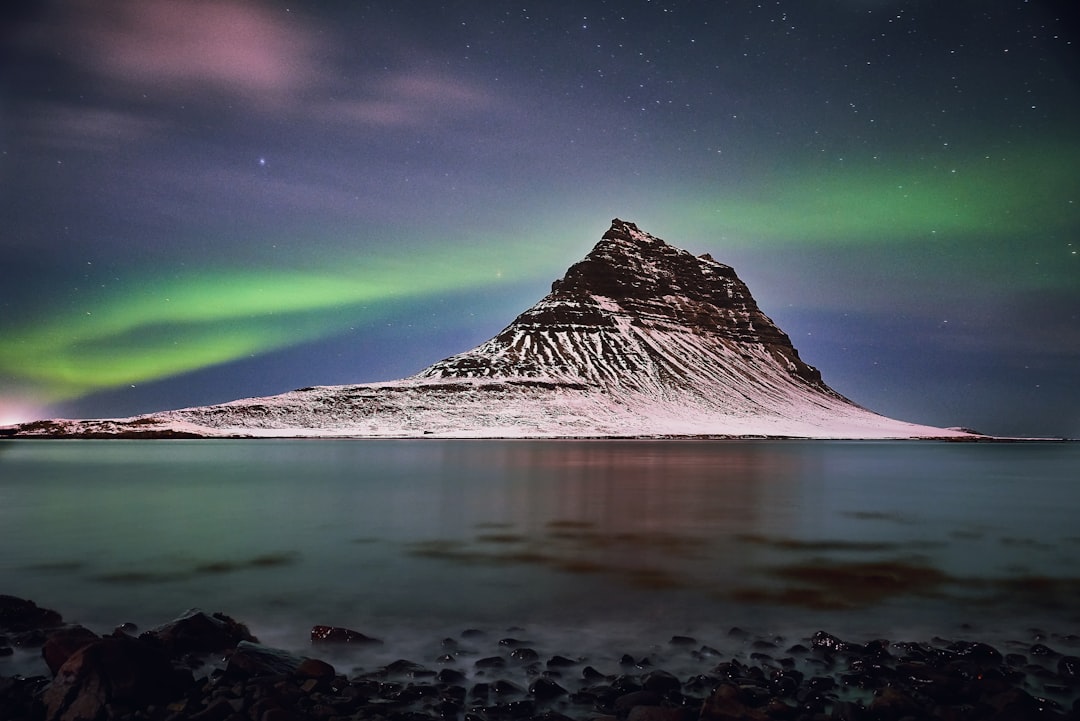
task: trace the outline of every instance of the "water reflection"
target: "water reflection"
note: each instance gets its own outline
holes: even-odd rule
[[[307,441],[60,444],[16,442],[0,461],[0,540],[5,591],[113,622],[128,618],[133,598],[154,623],[189,606],[209,605],[247,620],[272,612],[311,621],[363,625],[363,618],[471,620],[486,618],[521,623],[531,619],[668,618],[736,624],[776,617],[805,619],[818,611],[850,623],[880,615],[953,619],[978,604],[981,616],[1011,619],[1014,611],[1073,622],[1080,597],[1075,520],[1078,490],[1070,477],[1077,457],[1017,448],[949,445],[662,441]]]

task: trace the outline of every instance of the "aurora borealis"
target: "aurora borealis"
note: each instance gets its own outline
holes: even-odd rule
[[[276,393],[302,386],[395,379],[493,336],[589,250],[616,215],[670,242],[734,266],[755,297],[830,385],[862,405],[904,420],[1004,434],[1080,436],[1080,57],[1073,6],[1057,0],[935,3],[896,0],[551,2],[323,2],[296,6],[274,1],[63,0],[2,10],[0,108],[0,424],[44,416],[116,416]]]

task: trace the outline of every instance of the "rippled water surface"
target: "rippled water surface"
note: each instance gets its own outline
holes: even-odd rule
[[[345,625],[372,634],[400,640],[472,627],[522,627],[592,643],[601,638],[717,634],[735,625],[765,633],[810,633],[821,627],[842,636],[927,637],[932,634],[1007,637],[1035,626],[1073,634],[1080,629],[1080,446],[1073,444],[948,444],[917,442],[533,441],[1,441],[0,453],[0,592],[33,599],[101,632],[127,620],[152,627],[193,606],[232,614],[272,643],[298,648],[313,623]]]

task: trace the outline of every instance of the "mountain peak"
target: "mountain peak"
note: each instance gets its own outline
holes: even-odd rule
[[[419,377],[548,377],[613,386],[661,386],[684,374],[665,371],[672,359],[658,360],[640,336],[645,333],[689,335],[695,345],[715,348],[737,344],[753,344],[767,350],[794,380],[836,395],[821,382],[819,371],[803,362],[788,338],[758,307],[745,284],[737,276],[734,269],[707,256],[696,256],[640,229],[634,223],[616,218],[593,249],[552,285],[551,293],[521,315],[497,336],[478,348],[439,362],[421,372]],[[566,352],[583,338],[604,344],[609,354],[623,352],[629,357],[643,360],[641,367],[626,365],[620,373],[595,360],[568,356]],[[632,370],[654,375],[651,379]]]
[[[475,348],[440,361],[408,378],[367,385],[310,387],[275,396],[165,412],[127,419],[39,422],[10,430],[13,435],[45,435],[163,437],[218,435],[262,435],[524,437],[678,435],[750,435],[851,438],[929,437],[972,437],[967,432],[912,425],[877,415],[850,402],[825,385],[816,369],[803,362],[787,336],[761,310],[733,269],[706,255],[695,256],[639,229],[634,223],[616,218],[592,250],[554,283],[550,292],[494,337]]]

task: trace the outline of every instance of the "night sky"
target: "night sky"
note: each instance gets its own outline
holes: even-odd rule
[[[1080,436],[1080,46],[1073,0],[884,0],[469,2],[260,2],[153,0],[16,1],[0,18],[0,423],[54,416],[119,416],[286,391],[297,387],[394,379],[488,339],[549,290],[550,283],[591,249],[616,216],[674,244],[734,266],[759,303],[831,386],[866,407],[903,420],[1003,434]]]

